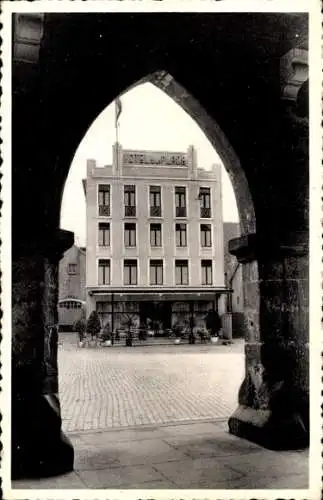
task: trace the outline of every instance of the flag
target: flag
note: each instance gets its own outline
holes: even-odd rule
[[[115,101],[115,123],[116,129],[118,126],[118,122],[120,115],[122,111],[122,104],[120,98],[118,97]]]

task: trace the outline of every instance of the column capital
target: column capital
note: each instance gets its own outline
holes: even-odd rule
[[[30,235],[28,239],[19,240],[14,242],[13,241],[12,250],[13,257],[40,255],[40,254],[46,257],[58,256],[60,259],[64,252],[74,244],[74,234],[73,232],[61,229],[57,229],[52,231],[47,231],[41,234],[34,235]]]
[[[260,235],[257,233],[249,233],[233,239],[229,241],[229,252],[236,257],[239,262],[244,263],[251,262],[268,256],[272,257],[299,256],[306,256],[308,252],[309,233],[305,231],[296,231],[288,235],[285,234],[281,235]]]

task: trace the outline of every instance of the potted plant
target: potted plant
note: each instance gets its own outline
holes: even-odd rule
[[[133,338],[132,329],[135,325],[135,322],[133,316],[130,314],[125,314],[123,322],[124,327],[125,325],[126,330],[127,334],[126,332],[125,346],[132,346],[133,344]]]
[[[108,347],[112,345],[112,334],[110,328],[110,324],[108,323],[106,323],[103,329],[103,332],[101,338],[103,345],[103,346]]]
[[[76,320],[73,326],[73,330],[78,334],[79,343],[79,347],[84,347],[85,343],[86,333],[85,335],[86,327],[86,323],[84,319],[83,318],[79,318],[81,319]]]
[[[140,329],[139,327],[138,339],[142,341],[145,341],[147,338],[147,325],[145,324],[141,324]]]
[[[96,341],[99,333],[100,333],[101,329],[101,325],[99,317],[96,311],[92,311],[88,319],[86,329],[87,333],[89,333],[91,337],[91,342]]]
[[[189,344],[195,344],[195,336],[194,331],[196,324],[195,318],[194,317],[190,317],[188,322],[189,324],[189,334],[188,336]]]
[[[174,343],[176,344],[180,344],[183,334],[183,326],[178,320],[173,326],[172,331],[173,329],[173,334],[175,338]]]
[[[215,309],[211,309],[208,313],[206,317],[206,326],[207,328],[210,332],[210,340],[212,344],[214,344],[218,343],[219,339],[219,332],[221,329],[222,325],[220,317],[218,313]]]
[[[206,341],[208,334],[207,330],[205,328],[201,327],[200,326],[197,330],[197,335],[199,335],[201,344],[206,342]]]

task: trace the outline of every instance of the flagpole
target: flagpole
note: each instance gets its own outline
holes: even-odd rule
[[[117,101],[115,101],[115,117],[116,135],[116,171],[119,172],[119,123],[118,123],[119,121],[117,105]]]
[[[115,125],[116,131],[116,142],[118,145],[118,137],[119,133],[118,135],[119,130],[117,129],[119,129],[118,118],[116,121],[116,127]]]
[[[119,97],[115,101],[115,117],[116,145],[116,168],[118,172],[119,164],[119,117],[121,113],[122,107],[121,102]]]

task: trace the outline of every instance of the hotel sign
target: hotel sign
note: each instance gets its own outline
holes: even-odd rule
[[[187,155],[184,153],[162,152],[152,151],[133,151],[125,150],[123,153],[123,165],[158,165],[171,166],[187,166]]]

